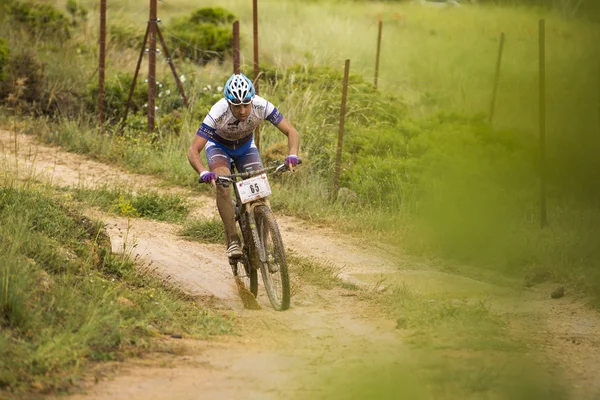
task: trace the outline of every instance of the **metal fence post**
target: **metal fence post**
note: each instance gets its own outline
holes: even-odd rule
[[[342,98],[340,112],[340,118],[338,135],[338,139],[336,159],[335,168],[334,185],[333,200],[337,199],[337,195],[339,190],[339,180],[341,168],[341,162],[343,143],[344,130],[346,110],[347,94],[349,74],[350,62],[349,58],[345,62],[345,67],[343,85]]]

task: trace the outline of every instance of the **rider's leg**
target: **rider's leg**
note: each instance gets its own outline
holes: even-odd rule
[[[217,184],[216,193],[216,200],[219,213],[223,222],[227,240],[228,249],[232,242],[236,241],[240,244],[240,241],[235,223],[235,211],[231,199],[230,188],[225,188]],[[230,175],[230,157],[223,149],[211,142],[206,145],[206,153],[209,169],[219,175]]]
[[[231,197],[230,188],[227,188],[217,185],[216,193],[217,207],[222,220],[223,221],[228,244],[234,241],[240,242],[235,223],[235,213]],[[228,175],[231,173],[228,167],[219,166],[213,170],[218,175]]]

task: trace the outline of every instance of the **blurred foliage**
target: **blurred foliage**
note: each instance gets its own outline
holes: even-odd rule
[[[144,31],[136,28],[131,25],[120,25],[111,24],[109,27],[110,43],[115,46],[119,48],[125,48],[140,49],[142,45],[144,36]]]
[[[174,57],[186,58],[200,64],[206,63],[212,60],[223,60],[226,55],[232,53],[233,41],[233,35],[230,23],[234,21],[235,16],[225,9],[216,7],[198,9],[189,16],[173,20],[167,31],[167,44]]]
[[[70,37],[69,23],[65,14],[48,4],[41,4],[22,2],[15,0],[5,0],[3,7],[6,17],[21,24],[30,33],[41,38],[52,38],[52,40],[64,40]]]
[[[0,103],[25,113],[29,113],[40,114],[46,111],[50,111],[44,86],[45,80],[45,76],[43,70],[43,65],[36,60],[34,53],[27,49],[23,49],[21,52],[12,54],[7,63],[5,70],[6,78],[0,82]]]
[[[86,7],[83,6],[79,0],[67,0],[66,8],[71,16],[72,20],[72,25],[76,27],[79,23],[87,20],[88,11]]]
[[[2,38],[0,38],[0,82],[2,82],[5,78],[5,70],[7,66],[9,54],[8,47],[6,41]]]

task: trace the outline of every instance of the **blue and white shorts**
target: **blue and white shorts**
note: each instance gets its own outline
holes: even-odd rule
[[[219,167],[226,167],[231,170],[233,162],[238,172],[242,172],[248,169],[256,170],[263,168],[263,165],[257,148],[253,139],[235,150],[233,150],[211,140],[208,141],[205,148],[209,169],[212,171]]]

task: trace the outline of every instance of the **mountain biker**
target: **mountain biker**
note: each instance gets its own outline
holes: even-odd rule
[[[255,170],[263,167],[259,153],[253,139],[253,132],[263,120],[267,120],[279,129],[288,139],[288,155],[285,160],[291,172],[298,163],[299,135],[297,131],[273,104],[256,94],[253,83],[242,73],[231,75],[224,87],[224,97],[214,104],[198,130],[187,154],[190,164],[199,175],[199,182],[210,183],[216,188],[216,200],[219,213],[224,224],[227,240],[226,254],[230,258],[242,257],[242,251],[240,241],[235,224],[235,213],[229,189],[215,184],[216,176],[231,174],[230,166],[233,161],[239,173],[249,169]],[[208,170],[203,164],[200,157],[201,150],[205,148],[208,165]]]

